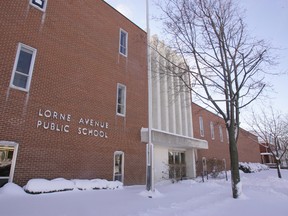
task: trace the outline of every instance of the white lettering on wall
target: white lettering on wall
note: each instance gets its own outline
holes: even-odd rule
[[[58,111],[54,111],[47,109],[39,109],[38,111],[38,115],[39,119],[37,121],[36,128],[38,129],[51,130],[49,131],[68,133],[70,132],[70,125],[72,117],[70,114],[57,112]],[[109,126],[108,122],[102,121],[97,120],[89,118],[80,118],[78,122],[79,125],[83,125],[83,127],[78,127],[78,134],[80,135],[98,137],[107,139],[108,137],[106,130],[107,130]]]
[[[107,134],[106,132],[92,129],[84,128],[79,127],[78,130],[78,134],[80,135],[89,136],[93,136],[103,138],[108,138]]]
[[[99,121],[94,119],[86,118],[80,118],[79,122],[77,122],[81,125],[83,125],[86,127],[79,127],[78,130],[78,134],[80,135],[89,136],[93,136],[103,138],[108,138],[107,132],[105,132],[106,128],[107,130],[109,126],[108,122]],[[88,127],[90,128],[87,128]]]
[[[39,109],[38,116],[47,118],[56,119],[57,119],[69,122],[71,121],[71,115],[69,114],[59,113],[55,111],[47,110],[43,111],[42,109]]]
[[[108,129],[108,122],[103,122],[92,119],[80,118],[79,123],[80,124],[81,124],[93,127],[97,127],[104,128]]]
[[[57,124],[53,122],[47,122],[39,120],[37,122],[37,128],[42,128],[46,130],[49,130],[59,132],[63,132],[68,133],[69,131],[69,125],[65,125]]]

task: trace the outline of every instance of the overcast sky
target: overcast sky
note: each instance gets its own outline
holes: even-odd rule
[[[288,72],[288,0],[241,0],[241,5],[246,11],[246,23],[252,35],[256,36],[259,39],[263,39],[272,44],[272,46],[278,48],[275,52],[279,56],[278,65],[272,68],[273,72]],[[107,0],[105,1],[115,8],[140,27],[145,30],[146,28],[146,0]],[[269,91],[269,99],[265,103],[271,103],[275,109],[288,114],[288,74],[285,75],[279,76],[271,76],[267,77],[267,81],[273,85],[274,91]],[[150,21],[151,35],[156,34],[161,34],[161,25],[152,19]],[[154,4],[154,0],[149,0],[150,10],[150,18],[158,14],[157,9]],[[258,106],[260,102],[258,101],[251,106]]]

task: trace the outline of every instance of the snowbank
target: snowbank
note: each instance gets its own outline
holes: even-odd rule
[[[62,178],[59,178],[51,180],[41,179],[32,179],[28,181],[27,185],[24,186],[24,190],[29,193],[35,194],[42,193],[56,192],[63,191],[73,190],[74,188],[74,183],[71,181]]]
[[[72,179],[74,180],[70,180],[76,185],[74,186],[80,190],[87,190],[104,189],[118,189],[123,188],[123,183],[118,181],[110,181],[103,179],[84,180],[77,179]]]
[[[139,193],[140,196],[151,198],[160,198],[164,196],[164,195],[157,190],[155,189],[154,193],[153,191],[148,191],[146,190]]]
[[[248,174],[241,172],[241,182],[243,185],[243,192],[239,199],[232,199],[231,180],[219,179],[210,179],[204,182],[195,180],[185,180],[174,184],[168,181],[155,184],[155,193],[145,191],[145,185],[125,186],[125,190],[79,191],[77,190],[51,194],[43,196],[35,196],[27,194],[19,186],[12,184],[7,184],[2,188],[0,188],[0,215],[7,216],[62,216],[66,215],[73,216],[77,216],[82,215],[87,216],[104,215],[110,216],[114,215],[121,216],[173,216],[177,215],[186,216],[208,216],[212,215],[219,216],[228,216],[259,215],[263,216],[280,215],[285,215],[288,211],[288,170],[281,170],[282,175],[282,179],[277,178],[277,171],[274,169]],[[9,193],[25,194],[21,196],[7,196],[2,194],[11,190]],[[89,182],[83,181],[84,185]]]
[[[21,187],[13,183],[9,183],[5,184],[1,189],[0,187],[0,195],[24,195],[26,194]]]
[[[75,190],[73,189],[84,190],[107,189],[119,189],[123,187],[123,183],[118,181],[109,181],[101,179],[85,180],[79,179],[67,180],[63,178],[59,178],[51,180],[43,179],[32,179],[28,181],[27,185],[24,186],[24,190],[28,193],[34,194],[47,193],[64,191]]]
[[[263,164],[257,163],[243,162],[239,162],[239,169],[243,171],[245,173],[250,173],[259,172],[263,170],[268,170],[269,168],[268,166]]]

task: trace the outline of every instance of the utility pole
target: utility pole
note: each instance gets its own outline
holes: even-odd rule
[[[148,0],[146,0],[146,15],[147,35],[147,59],[148,79],[148,143],[146,146],[146,160],[147,168],[146,173],[147,171],[146,178],[146,190],[154,192],[155,191],[154,184],[154,180],[153,161],[153,156],[154,158],[153,150],[154,148],[152,142],[152,136],[151,138],[152,132],[152,81],[151,60],[150,35],[149,18],[149,4]]]

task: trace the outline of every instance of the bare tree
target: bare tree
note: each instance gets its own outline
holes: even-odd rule
[[[281,113],[274,111],[272,107],[270,107],[270,111],[265,111],[263,110],[259,113],[257,115],[253,110],[252,121],[250,125],[255,134],[257,135],[260,140],[260,142],[267,146],[274,159],[276,163],[277,173],[279,178],[282,178],[280,168],[281,170],[281,162],[283,158],[286,167],[287,160],[286,162],[288,150],[288,117],[285,118]]]
[[[255,100],[265,87],[263,71],[263,67],[264,63],[271,63],[268,53],[268,47],[263,40],[257,40],[248,37],[247,30],[235,1],[229,0],[162,0],[157,4],[163,12],[162,20],[164,25],[164,30],[167,37],[167,42],[173,54],[181,57],[183,64],[177,65],[170,62],[170,67],[166,69],[169,73],[179,77],[187,88],[191,91],[204,103],[224,118],[229,135],[229,146],[231,163],[232,183],[232,193],[234,198],[238,197],[242,191],[238,166],[238,156],[237,143],[240,119],[239,114],[241,109]],[[189,73],[190,81],[183,78]],[[179,70],[170,70],[176,66]],[[153,48],[157,51],[157,45]],[[164,58],[170,59],[165,56],[161,56]]]

